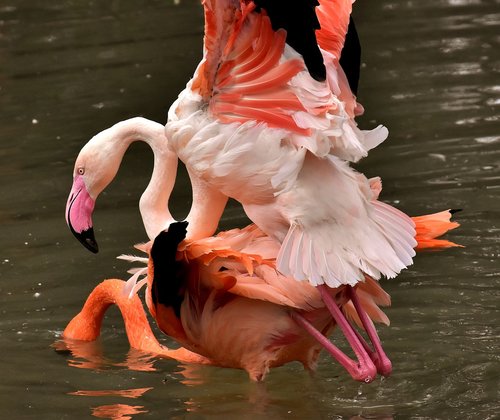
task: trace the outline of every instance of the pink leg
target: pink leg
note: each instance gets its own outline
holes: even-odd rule
[[[346,355],[326,337],[311,324],[310,322],[297,312],[292,312],[291,315],[295,322],[301,326],[327,350],[353,377],[354,379],[363,381],[365,378],[359,379],[357,376],[357,371],[358,365]]]
[[[392,371],[392,364],[383,349],[379,338],[373,323],[364,310],[361,305],[355,291],[351,286],[347,286],[349,295],[368,336],[373,345],[375,351],[373,353],[359,333],[355,332],[361,340],[365,348],[369,353],[377,369],[378,373],[384,376],[389,376]]]
[[[335,346],[308,321],[298,313],[293,313],[293,317],[295,321],[310,333],[351,375],[356,380],[363,381],[368,383],[374,380],[377,370],[370,356],[365,348],[366,344],[361,341],[353,328],[347,320],[329,293],[330,289],[326,286],[318,286],[318,289],[326,306],[330,312],[352,348],[358,360],[357,363],[351,359]]]

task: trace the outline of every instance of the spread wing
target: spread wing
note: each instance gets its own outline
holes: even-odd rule
[[[286,0],[243,0],[239,2],[232,0],[204,0],[205,10],[205,55],[192,84],[192,89],[199,92],[209,104],[210,112],[223,122],[244,122],[249,120],[266,122],[269,126],[283,128],[303,134],[309,134],[309,130],[294,117],[295,113],[306,112],[312,115],[321,115],[333,106],[332,93],[327,83],[322,83],[326,78],[326,71],[320,47],[334,53],[341,49],[349,21],[351,0],[322,1],[326,6],[314,0],[297,0],[292,3]],[[341,5],[341,11],[336,10]]]

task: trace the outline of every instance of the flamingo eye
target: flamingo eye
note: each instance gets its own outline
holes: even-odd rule
[[[77,169],[77,173],[80,175],[83,175],[85,172],[85,168],[81,167]]]

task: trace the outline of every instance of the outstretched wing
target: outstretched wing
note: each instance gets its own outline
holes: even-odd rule
[[[371,131],[361,131],[357,127],[353,117],[362,113],[362,107],[358,104],[350,86],[356,87],[359,67],[346,76],[339,63],[347,33],[355,45],[357,39],[354,27],[350,20],[352,0],[298,0],[292,2],[284,0],[204,0],[205,14],[205,50],[204,57],[190,86],[195,93],[200,95],[207,104],[211,115],[224,123],[264,122],[270,127],[282,129],[298,134],[293,140],[317,155],[335,154],[345,160],[356,161],[365,156],[369,150],[381,143],[387,136],[387,131],[382,125]]]
[[[210,106],[210,111],[223,122],[244,121],[253,120],[266,122],[271,126],[285,128],[294,131],[302,131],[296,124],[291,114],[295,111],[304,110],[304,106],[288,84],[292,78],[304,69],[304,62],[298,56],[282,60],[285,47],[286,33],[283,29],[273,31],[270,18],[262,13],[253,13],[247,16],[237,39],[226,58],[221,64],[216,76]]]
[[[294,114],[305,111],[313,116],[322,115],[335,104],[328,84],[323,82],[326,78],[326,70],[316,35],[316,31],[325,40],[334,32],[336,46],[342,43],[342,33],[346,33],[349,17],[347,13],[347,22],[335,22],[338,16],[330,17],[331,5],[318,7],[319,3],[315,0],[298,0],[291,2],[284,0],[243,0],[239,2],[232,0],[205,0],[205,55],[192,84],[192,89],[200,94],[209,104],[211,113],[224,122],[262,121],[273,127],[283,128],[303,134],[309,134],[309,129],[295,119]],[[321,30],[315,9],[321,10],[321,16],[329,22]],[[342,0],[350,6],[352,0]],[[348,7],[343,6],[343,17]],[[337,23],[341,26],[335,29]]]

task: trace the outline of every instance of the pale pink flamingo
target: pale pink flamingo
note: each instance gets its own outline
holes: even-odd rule
[[[122,121],[94,136],[81,150],[75,162],[73,174],[73,184],[67,201],[65,215],[69,227],[78,240],[90,251],[97,252],[98,248],[93,229],[92,216],[96,198],[115,177],[126,151],[133,142],[142,141],[150,146],[154,154],[154,167],[151,180],[140,199],[139,205],[145,229],[149,239],[154,239],[161,230],[166,229],[174,220],[168,209],[168,201],[175,182],[178,158],[168,147],[162,125],[143,118],[138,117]],[[190,172],[194,204],[186,219],[190,223],[189,238],[196,239],[212,235],[215,231],[227,200]]]
[[[298,280],[308,280],[328,301],[329,289],[346,285],[355,286],[366,274],[376,279],[382,276],[393,277],[412,262],[416,242],[414,224],[410,218],[393,207],[374,199],[367,179],[349,166],[348,161],[357,161],[386,138],[388,130],[380,126],[371,131],[360,131],[353,120],[358,108],[339,61],[351,12],[352,0],[321,0],[318,7],[310,0],[293,2],[264,0],[204,0],[205,20],[204,56],[193,77],[170,109],[165,130],[170,146],[193,174],[224,195],[238,200],[251,220],[268,235],[276,239],[281,245],[276,264],[279,271]]]
[[[244,229],[224,232],[215,237],[185,242],[180,250],[184,264],[175,260],[179,234],[168,252],[160,250],[161,257],[150,265],[157,268],[147,277],[151,285],[156,277],[156,286],[148,289],[148,306],[162,330],[176,339],[189,349],[204,356],[205,363],[245,368],[253,379],[262,378],[270,367],[298,359],[308,368],[312,368],[322,345],[358,380],[373,380],[376,370],[385,375],[390,372],[390,362],[384,354],[370,318],[376,321],[389,322],[376,304],[389,304],[389,298],[376,282],[368,277],[354,287],[346,286],[330,289],[326,298],[307,282],[298,282],[279,273],[275,266],[280,244],[253,225]],[[133,139],[142,139],[152,147],[155,159],[152,178],[141,200],[141,212],[148,233],[162,231],[174,221],[168,210],[168,200],[175,178],[175,171],[167,166],[177,164],[175,156],[167,153],[168,159],[162,153],[163,132],[156,123],[134,119],[121,123],[95,136],[81,151],[76,161],[74,174],[75,182],[68,201],[67,216],[68,224],[74,227],[74,220],[91,220],[93,205],[88,207],[78,205],[82,192],[74,187],[80,185],[86,196],[96,197],[113,178],[117,171],[125,150]],[[113,298],[120,286],[114,286],[107,296],[96,289],[86,306],[90,308],[77,317],[65,332],[65,336],[85,338],[80,331],[81,322],[85,323],[92,313],[103,314],[106,306],[115,301],[122,306],[124,296]],[[336,323],[341,327],[359,360],[359,365],[348,358],[324,337]],[[429,241],[436,230],[442,233],[452,227],[449,222],[449,213],[443,212],[437,216],[425,216],[418,221],[420,227],[431,226],[423,233]],[[248,325],[247,330],[254,335],[255,350],[245,347],[250,338],[242,335],[239,343],[236,337],[240,331],[231,331],[231,325]],[[366,328],[375,348],[373,352],[351,325],[345,315]],[[377,198],[381,188],[380,180],[374,177],[371,181],[373,199]],[[182,265],[185,272],[174,284],[168,277],[177,271],[176,264]],[[94,339],[100,324],[96,320],[89,322],[90,334],[88,339]],[[138,271],[127,288],[131,296],[143,282],[135,287]],[[151,298],[154,289],[166,291],[160,293],[167,303]],[[129,335],[136,331],[143,337],[144,328],[126,328]],[[199,214],[196,196],[190,214]],[[214,340],[227,340],[227,347],[216,346]],[[136,307],[132,312],[132,317],[144,318]],[[165,266],[169,260],[171,272],[166,268],[157,273],[159,267]],[[130,316],[124,315],[126,325],[131,325]],[[102,309],[92,309],[92,302],[96,302]],[[274,341],[270,338],[278,336],[283,340]],[[234,354],[229,347],[234,345],[237,350]],[[152,194],[151,191],[160,191],[166,194]],[[134,337],[130,343],[141,343]],[[200,281],[192,283],[193,275]],[[173,352],[167,351],[166,357],[172,356]],[[431,220],[439,221],[432,226]],[[131,344],[140,348],[141,344]]]

